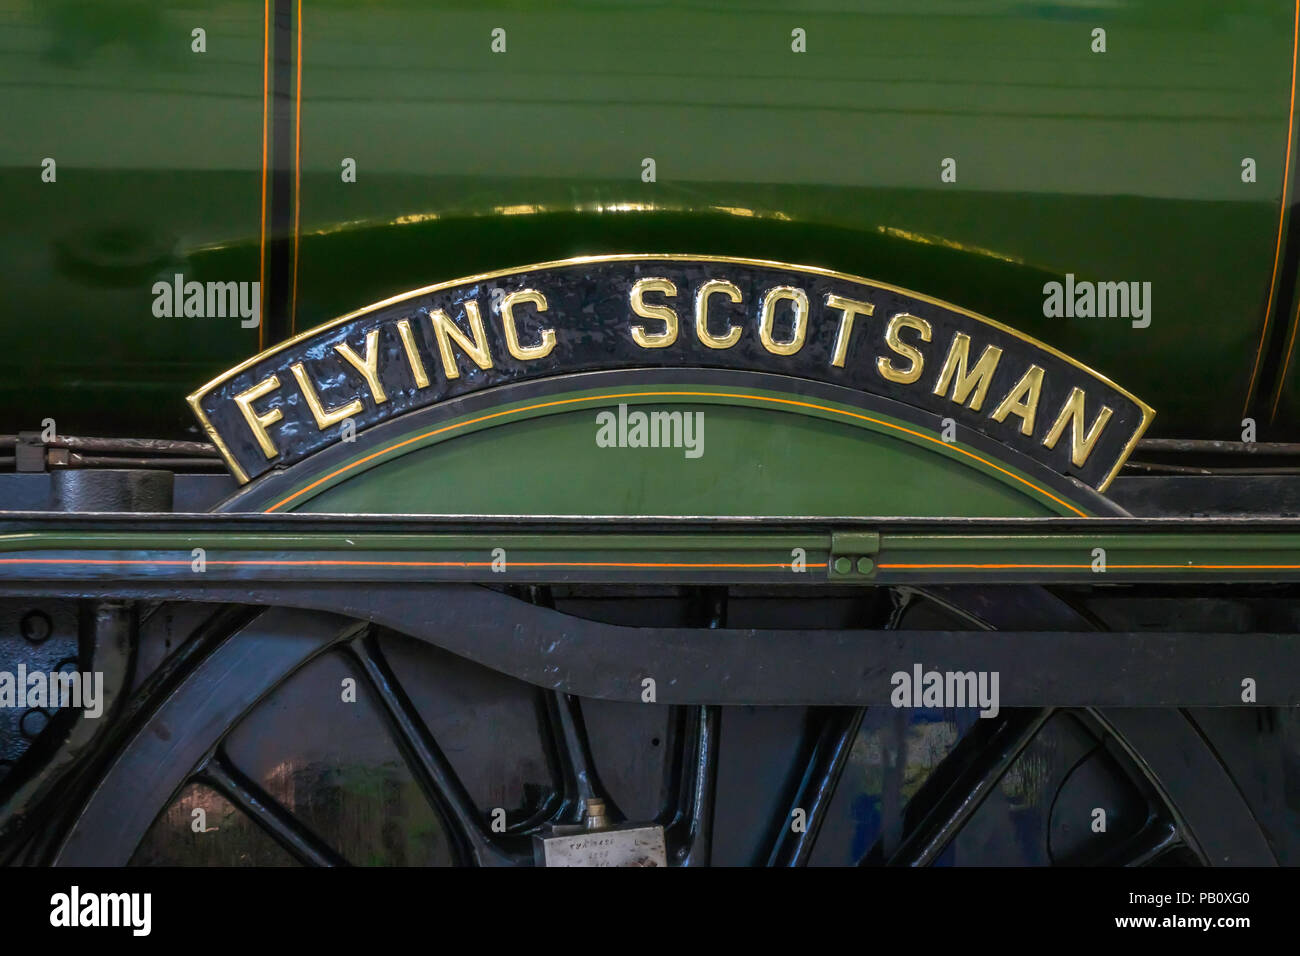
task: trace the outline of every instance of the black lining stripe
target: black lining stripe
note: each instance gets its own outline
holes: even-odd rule
[[[263,291],[266,305],[263,320],[265,328],[264,345],[269,346],[291,336],[290,297],[292,285],[294,164],[295,160],[294,125],[294,0],[275,0],[272,21],[272,58],[270,84],[270,189],[266,287]]]

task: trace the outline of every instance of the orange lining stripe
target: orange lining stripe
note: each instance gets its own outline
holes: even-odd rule
[[[1296,0],[1295,23],[1293,29],[1293,58],[1287,134],[1287,145],[1284,172],[1283,192],[1280,205],[1278,234],[1266,308],[1265,319],[1242,413],[1244,417],[1249,408],[1267,335],[1283,237],[1283,228],[1288,202],[1289,171],[1291,163],[1292,133],[1294,122],[1295,91],[1297,52],[1300,47],[1300,0]]]
[[[204,562],[209,566],[289,566],[436,567],[486,568],[492,566],[493,562],[417,561],[309,560],[268,559],[264,560],[216,560]],[[509,565],[517,567],[558,568],[571,567],[622,568],[786,569],[792,566],[786,563],[706,563],[626,562],[513,562]],[[191,559],[93,559],[71,558],[0,558],[0,564],[56,564],[178,566],[192,565]],[[815,563],[809,562],[806,567],[826,568],[826,562]]]
[[[909,564],[877,563],[879,569],[899,570],[906,569],[914,570],[943,569],[1049,569],[1082,570],[1091,568],[1091,564],[1021,564],[1017,563],[997,564]],[[1294,564],[1261,565],[1245,564],[1107,564],[1108,568],[1133,570],[1300,570],[1300,565]]]
[[[902,432],[957,452],[986,465],[1020,482],[1082,517],[1089,517],[1086,513],[1030,481],[954,444],[945,442],[920,432],[869,416],[818,404],[746,394],[685,391],[655,391],[650,392],[619,393],[606,395],[552,401],[489,414],[457,424],[445,426],[396,443],[333,471],[267,508],[263,513],[270,513],[335,477],[400,448],[433,436],[497,418],[549,407],[622,398],[679,396],[737,398],[802,407],[859,419]]]
[[[263,560],[214,560],[205,562],[211,566],[432,567],[487,568],[494,562],[329,560],[299,560],[267,559]],[[788,563],[628,562],[512,562],[513,567],[560,568],[590,567],[595,568],[746,569],[788,569]],[[945,564],[878,563],[877,568],[883,570],[1088,570],[1091,564],[1067,564],[977,563]],[[0,564],[87,565],[190,566],[191,559],[103,559],[73,558],[0,558]],[[1300,570],[1300,564],[1109,564],[1109,568],[1128,570]],[[808,568],[827,568],[827,562],[807,562]]]
[[[263,347],[263,331],[265,319],[265,277],[266,224],[267,162],[268,65],[269,61],[269,10],[270,0],[265,0],[264,9],[263,109],[262,114],[262,151],[259,274],[259,303],[258,344],[259,352]]]
[[[299,567],[405,567],[488,568],[494,562],[420,561],[377,561],[336,559],[251,559],[247,560],[213,560],[205,562],[209,566],[249,567],[254,566]],[[785,563],[636,562],[526,562],[512,561],[509,566],[541,568],[583,568],[758,569],[788,569],[792,565]],[[1090,564],[959,563],[948,564],[882,563],[875,565],[881,570],[1086,570],[1091,568]],[[100,559],[78,558],[0,558],[0,565],[29,564],[52,565],[140,566],[190,566],[192,559]],[[1108,568],[1127,570],[1300,570],[1300,564],[1109,564]],[[827,568],[827,562],[807,562],[808,568]]]

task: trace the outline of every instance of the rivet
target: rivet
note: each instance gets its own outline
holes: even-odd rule
[[[33,610],[24,615],[20,622],[20,632],[25,639],[34,643],[40,643],[49,638],[52,632],[52,625],[48,616],[39,610]]]

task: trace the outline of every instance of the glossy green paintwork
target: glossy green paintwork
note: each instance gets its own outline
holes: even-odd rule
[[[1294,12],[1286,3],[1150,0],[1101,9],[1065,3],[871,1],[802,11],[753,4],[371,3],[303,2],[301,239],[296,316],[298,330],[397,292],[470,273],[580,254],[671,251],[774,258],[864,275],[949,300],[1012,325],[1088,363],[1158,409],[1152,435],[1236,438],[1272,278],[1288,121]],[[184,11],[141,2],[2,1],[0,72],[7,87],[0,178],[4,200],[0,433],[55,418],[61,432],[183,436],[192,427],[183,394],[257,350],[256,333],[228,319],[155,319],[150,288],[157,278],[254,280],[259,268],[263,7],[250,0]],[[1042,285],[1069,272],[1082,279],[1152,282],[1152,326],[1135,330],[1123,319],[1044,319]],[[208,29],[208,53],[190,53],[190,30]],[[58,159],[58,183],[41,183],[40,159]],[[792,28],[807,30],[808,53],[790,52]],[[507,29],[507,53],[490,52],[492,28]],[[1242,157],[1257,160],[1258,183],[1241,182]],[[939,181],[944,157],[957,159],[957,183]],[[1107,53],[1090,52],[1092,29],[1107,29]],[[340,181],[343,158],[357,160],[357,182]],[[657,182],[641,181],[643,158],[655,158]],[[1272,435],[1292,435],[1294,418],[1286,417]]]
[[[492,425],[448,440],[411,444],[398,456],[342,478],[313,497],[303,497],[284,510],[338,513],[768,516],[906,515],[917,516],[1018,517],[1080,514],[1014,481],[1010,475],[934,447],[934,443],[895,437],[863,422],[834,421],[806,410],[776,411],[742,401],[695,399],[666,406],[623,398],[630,410],[696,413],[704,420],[698,458],[687,458],[685,448],[604,448],[596,446],[598,412],[617,412],[617,403],[575,411],[548,410],[526,421]]]
[[[1058,532],[1038,526],[989,534],[977,528],[919,533],[881,530],[869,553],[873,564],[866,573],[834,571],[836,557],[862,558],[864,549],[835,547],[841,536],[828,530],[790,533],[724,531],[618,535],[574,532],[408,534],[400,532],[345,533],[305,529],[297,533],[234,532],[218,527],[171,532],[46,532],[0,535],[0,579],[64,582],[171,582],[182,586],[233,581],[292,582],[478,581],[491,583],[566,580],[669,580],[692,583],[780,580],[799,587],[827,583],[935,584],[965,581],[1111,583],[1167,581],[1300,581],[1300,533],[1275,530],[1205,532],[1194,534],[1111,529],[1097,533]],[[805,551],[807,570],[796,573],[790,564],[794,548]],[[192,551],[198,541],[205,548],[206,569],[196,572]],[[505,568],[492,568],[495,548],[505,551]],[[1105,550],[1106,566],[1097,564],[1098,548]]]

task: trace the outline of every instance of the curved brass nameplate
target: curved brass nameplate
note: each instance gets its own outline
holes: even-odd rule
[[[875,281],[812,267],[740,258],[650,254],[598,256],[520,267],[423,287],[341,317],[258,354],[190,395],[193,410],[241,482],[299,460],[381,421],[452,397],[510,382],[597,369],[652,367],[707,367],[772,372],[840,385],[899,401],[943,419],[950,418],[1103,492],[1155,415],[1150,407],[1081,363],[1005,325],[939,300]]]

